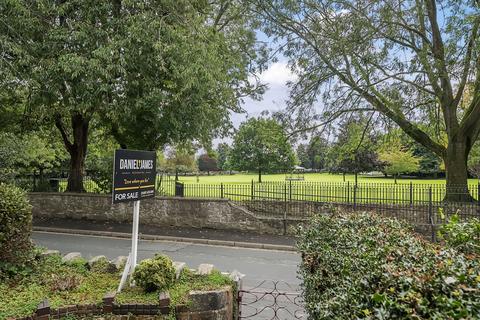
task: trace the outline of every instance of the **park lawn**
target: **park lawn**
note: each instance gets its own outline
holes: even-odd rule
[[[198,176],[180,176],[179,180],[184,183],[184,196],[197,198],[228,198],[235,201],[266,199],[286,201],[307,201],[341,203],[351,203],[355,201],[359,203],[376,203],[395,204],[426,203],[430,200],[429,190],[432,186],[432,201],[442,201],[445,195],[445,179],[398,179],[398,183],[394,185],[394,179],[381,176],[360,175],[358,180],[359,184],[358,188],[354,188],[354,175],[346,175],[344,184],[342,174],[312,173],[306,173],[303,181],[292,181],[285,184],[286,178],[290,175],[282,174],[269,174],[263,176],[261,184],[257,183],[257,174],[249,174]],[[163,181],[159,190],[162,195],[173,196],[175,192],[174,181],[172,177],[167,178],[163,177]],[[477,192],[475,188],[478,182],[475,178],[468,181],[473,195],[477,199]]]
[[[226,184],[241,184],[254,182],[258,182],[258,174],[254,173],[241,173],[243,174],[223,175],[216,175],[186,176],[179,176],[180,182],[190,183],[211,184],[223,183]],[[340,183],[344,182],[342,174],[318,173],[305,173],[303,176],[305,182],[311,182]],[[390,177],[385,177],[382,175],[370,175],[362,174],[358,176],[358,183],[377,183],[392,184],[396,181]],[[415,184],[427,184],[438,185],[446,183],[444,178],[438,179],[404,178],[400,178],[396,180],[398,184],[408,184],[411,182]],[[284,182],[291,174],[266,174],[262,176],[262,182],[270,182],[275,181]],[[355,183],[355,178],[353,174],[347,174],[345,177],[345,182]],[[473,184],[477,183],[478,179],[470,179],[468,184]],[[293,175],[293,177],[297,177],[297,175]]]

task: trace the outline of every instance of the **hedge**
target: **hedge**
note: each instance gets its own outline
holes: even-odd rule
[[[440,246],[427,242],[410,231],[409,227],[396,220],[381,218],[372,214],[363,213],[350,215],[320,216],[314,218],[310,225],[300,230],[299,249],[302,255],[300,274],[303,279],[304,297],[307,311],[312,319],[351,319],[358,318],[381,319],[472,319],[480,316],[480,256],[473,254],[465,254],[453,248]]]
[[[0,183],[0,275],[14,274],[31,259],[32,250],[32,246],[30,238],[32,227],[32,218],[31,207],[24,191],[14,186]]]

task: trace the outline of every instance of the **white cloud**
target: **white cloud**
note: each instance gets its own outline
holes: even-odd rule
[[[292,81],[296,80],[297,76],[292,73],[286,62],[276,62],[271,65],[267,70],[261,73],[259,77],[261,82],[266,84],[271,87],[276,86],[285,86],[288,81]]]

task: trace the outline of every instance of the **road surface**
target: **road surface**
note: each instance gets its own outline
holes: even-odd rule
[[[300,283],[297,277],[297,266],[301,257],[296,253],[270,250],[215,246],[174,242],[141,240],[139,244],[138,253],[139,260],[151,257],[156,253],[162,253],[168,255],[175,261],[186,262],[189,267],[195,268],[202,263],[213,263],[218,270],[225,272],[236,270],[246,275],[244,282],[245,287],[255,286],[263,280],[282,280],[295,287]],[[63,254],[70,252],[80,252],[86,259],[98,255],[104,255],[111,259],[121,255],[127,256],[131,245],[131,240],[105,237],[60,234],[52,233],[34,232],[32,238],[36,244],[51,249],[58,250]]]

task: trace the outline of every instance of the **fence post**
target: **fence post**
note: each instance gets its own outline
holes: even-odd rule
[[[477,203],[480,207],[480,181],[477,185]]]
[[[413,205],[413,184],[411,180],[410,183],[410,205]]]
[[[292,199],[292,182],[290,179],[289,184],[289,200],[291,203]]]
[[[221,197],[223,200],[224,196],[224,186],[222,181],[221,186]]]
[[[356,211],[357,203],[357,184],[355,184],[354,187],[353,192],[354,190],[353,195],[353,210]]]
[[[287,185],[285,182],[284,187],[284,200],[285,206],[284,210],[283,223],[284,231],[284,235],[287,235],[287,210],[288,206],[287,201]]]
[[[252,179],[251,184],[251,200],[254,200],[254,182]]]
[[[347,206],[350,202],[350,181],[348,181],[347,184],[347,196],[346,198],[347,202],[346,200]]]
[[[428,202],[429,200],[428,209],[428,216],[429,222],[431,229],[431,238],[432,242],[435,242],[435,230],[433,222],[433,207],[432,190],[432,186],[430,186],[428,190],[429,194],[428,195]]]

